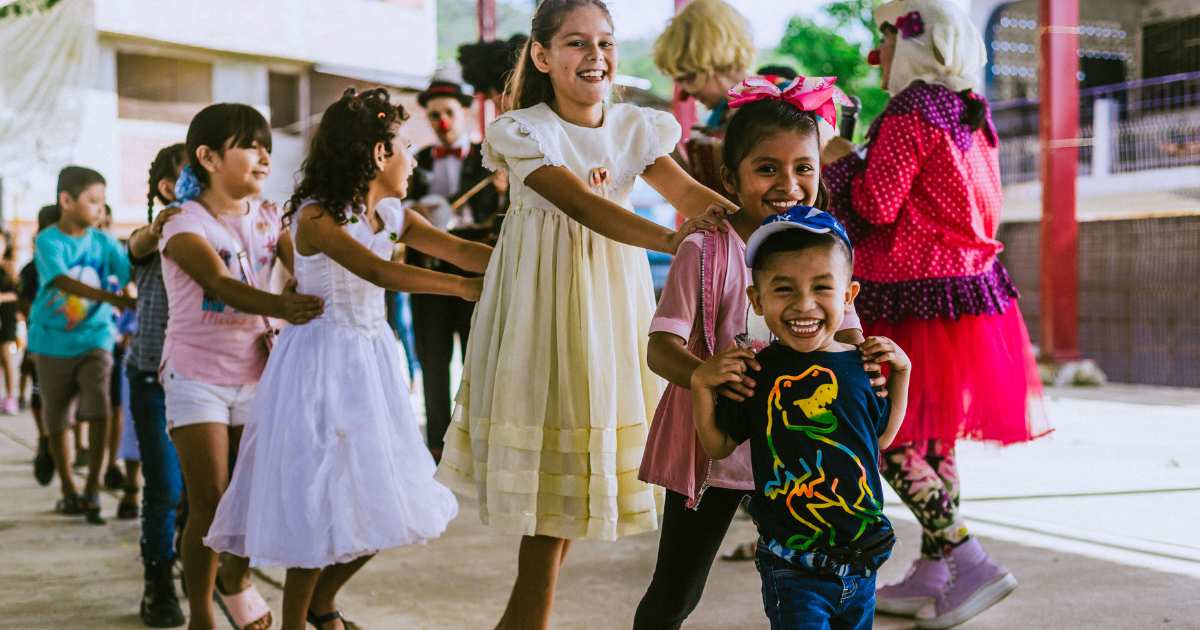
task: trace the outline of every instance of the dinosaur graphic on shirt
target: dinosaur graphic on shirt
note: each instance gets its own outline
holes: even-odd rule
[[[821,540],[830,546],[841,546],[860,538],[868,526],[882,519],[882,506],[870,487],[864,463],[850,448],[828,437],[838,429],[839,418],[828,408],[838,397],[838,383],[835,373],[828,368],[813,365],[798,376],[784,375],[777,378],[768,398],[767,444],[772,455],[774,478],[764,486],[763,493],[770,500],[784,500],[792,517],[811,531],[789,537],[785,547],[803,552]],[[815,443],[815,455],[810,462],[803,457],[786,462],[775,443],[783,438],[782,432],[796,432]],[[827,518],[831,511],[846,514],[860,523],[848,540],[838,540],[839,533]],[[829,458],[846,458],[853,465],[830,467],[835,470],[857,470],[852,476],[826,473]]]

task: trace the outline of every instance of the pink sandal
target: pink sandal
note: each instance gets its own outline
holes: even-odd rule
[[[215,589],[218,603],[229,622],[239,630],[245,630],[254,624],[265,621],[265,625],[260,628],[264,630],[270,627],[273,621],[270,608],[256,588],[252,585],[238,593],[227,595],[221,592],[219,587]]]

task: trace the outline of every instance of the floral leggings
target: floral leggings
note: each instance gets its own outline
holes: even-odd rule
[[[968,540],[969,534],[958,514],[959,496],[959,482],[953,443],[948,444],[939,440],[903,444],[883,452],[881,471],[883,476],[915,515],[922,527],[921,555],[930,559],[941,558],[950,550]]]

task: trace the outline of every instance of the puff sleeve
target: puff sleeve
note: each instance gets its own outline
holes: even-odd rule
[[[547,134],[542,133],[534,125],[519,119],[510,112],[499,117],[488,126],[483,146],[483,165],[490,170],[495,171],[504,169],[523,182],[533,172],[543,166],[566,166],[560,149],[548,142]]]

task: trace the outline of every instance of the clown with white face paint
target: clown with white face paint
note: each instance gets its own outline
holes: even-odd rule
[[[1005,445],[1028,441],[1049,432],[1040,401],[1042,390],[1026,328],[1017,304],[1018,292],[997,257],[1004,246],[995,239],[1002,199],[996,135],[986,99],[974,90],[986,58],[982,37],[961,9],[947,0],[898,0],[879,6],[874,12],[884,43],[869,59],[881,66],[883,85],[893,97],[884,112],[873,124],[861,152],[842,139],[831,140],[823,153],[824,179],[831,193],[831,212],[847,224],[856,247],[855,279],[863,286],[856,303],[866,334],[889,336],[908,351],[915,366],[907,416],[892,448],[882,453],[884,476],[922,523],[922,554],[903,581],[880,589],[877,604],[881,612],[916,616],[919,628],[946,628],[963,622],[998,602],[1016,587],[1016,579],[985,552],[964,526],[957,509],[959,492],[953,445],[961,437]]]
[[[451,72],[434,77],[429,86],[416,97],[438,141],[418,151],[408,199],[416,202],[412,207],[424,215],[434,227],[472,241],[494,243],[503,210],[507,205],[507,178],[501,173],[494,175],[483,166],[482,145],[471,142],[470,129],[472,96],[468,95]],[[451,390],[451,363],[456,337],[463,354],[469,337],[474,304],[454,296],[426,294],[410,296],[415,353],[421,365],[427,424],[426,429],[427,444],[436,461],[440,460],[444,435],[449,424],[452,409]],[[463,275],[459,268],[410,248],[405,259],[410,264],[442,272]],[[451,202],[470,195],[459,207],[452,207]]]

